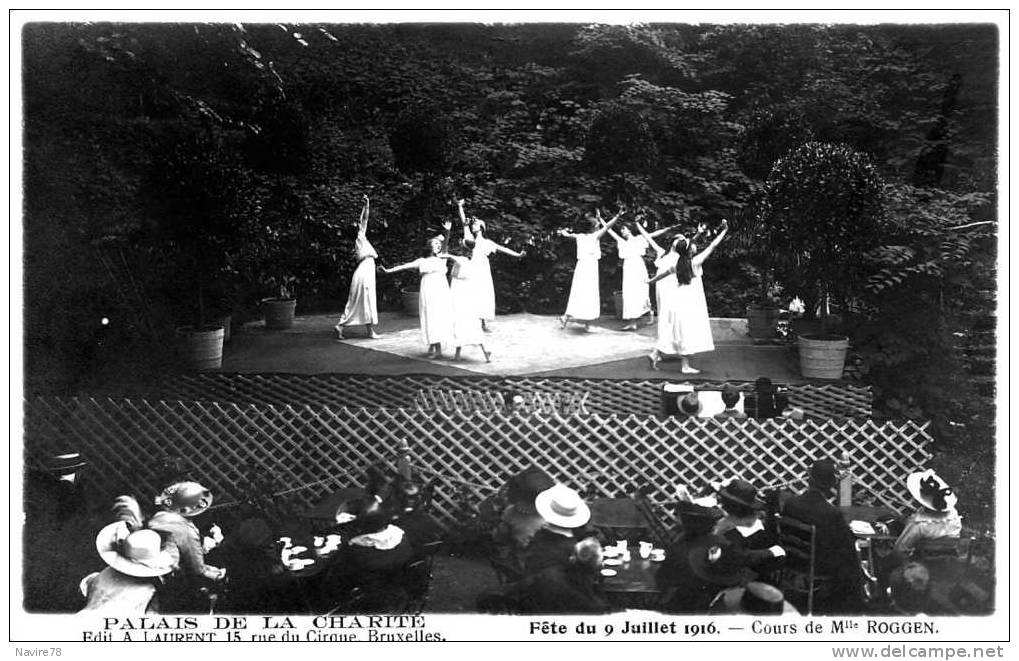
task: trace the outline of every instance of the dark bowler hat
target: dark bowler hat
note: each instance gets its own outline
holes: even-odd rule
[[[538,494],[554,486],[555,482],[547,472],[535,466],[532,466],[510,478],[507,489],[507,498],[511,503],[523,505],[528,509],[528,513],[534,513],[534,501]]]
[[[809,472],[809,476],[812,482],[823,489],[831,489],[835,487],[838,481],[839,473],[836,463],[830,459],[821,459],[814,462],[811,466]]]

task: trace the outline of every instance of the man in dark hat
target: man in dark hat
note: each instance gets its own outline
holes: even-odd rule
[[[838,483],[837,465],[833,460],[825,458],[815,461],[809,469],[807,491],[786,501],[781,514],[815,526],[815,570],[818,575],[826,578],[814,601],[814,613],[822,615],[857,614],[862,613],[864,577],[855,546],[855,539],[841,511],[829,502]]]

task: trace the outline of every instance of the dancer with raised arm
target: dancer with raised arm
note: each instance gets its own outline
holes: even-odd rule
[[[681,358],[681,371],[686,374],[696,374],[700,371],[692,367],[689,359],[691,355],[715,350],[714,346],[702,280],[704,262],[725,237],[728,229],[727,221],[723,220],[720,232],[702,252],[694,254],[695,245],[680,235],[673,243],[671,249],[676,255],[676,263],[654,277],[650,282],[655,283],[674,276],[677,282],[671,303],[670,318],[665,337],[660,332],[656,346],[648,358],[652,369],[657,369],[663,353],[678,354]]]
[[[473,264],[471,280],[475,287],[476,306],[483,330],[488,333],[491,329],[489,325],[495,318],[495,296],[489,256],[498,252],[517,258],[524,257],[525,251],[517,252],[496,243],[485,236],[487,227],[485,222],[472,216],[469,223],[464,211],[464,199],[457,200],[458,210],[464,229],[463,244],[472,247],[471,260]]]
[[[609,233],[616,241],[619,256],[623,263],[622,290],[622,317],[625,323],[621,330],[636,330],[638,320],[645,315],[650,315],[649,324],[653,323],[654,313],[650,304],[647,269],[644,263],[644,257],[650,241],[673,228],[665,228],[649,233],[635,221],[642,235],[636,237],[628,226],[622,225],[618,233],[610,229]],[[600,211],[597,216],[601,223]]]
[[[420,325],[423,339],[428,346],[427,357],[442,357],[442,343],[451,341],[453,332],[453,308],[450,287],[446,277],[447,261],[451,256],[442,252],[445,237],[437,236],[427,239],[427,255],[410,262],[391,268],[382,268],[383,273],[390,274],[402,271],[416,269],[421,275],[419,291],[419,309]]]
[[[363,206],[357,226],[357,232],[354,248],[357,265],[352,275],[347,301],[343,314],[335,327],[336,340],[344,340],[344,326],[365,325],[367,337],[374,339],[380,337],[373,328],[378,322],[378,315],[376,291],[376,260],[378,255],[366,236],[370,204],[368,196],[363,195]]]
[[[670,337],[675,291],[678,286],[677,278],[664,278],[656,282],[655,289],[657,315],[657,334],[659,346],[663,339]],[[636,223],[637,229],[646,240],[655,253],[656,276],[664,274],[671,268],[675,267],[679,257],[673,248],[675,244],[674,240],[669,250],[663,249],[640,223]]]
[[[574,272],[566,312],[559,318],[562,329],[570,322],[579,323],[588,331],[590,321],[597,320],[600,315],[600,302],[598,262],[601,256],[600,239],[618,220],[623,213],[621,209],[609,222],[602,226],[597,215],[588,215],[592,231],[588,233],[574,233],[562,228],[557,232],[561,236],[575,239],[577,247],[577,261]]]

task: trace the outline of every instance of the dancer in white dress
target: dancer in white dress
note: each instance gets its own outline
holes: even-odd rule
[[[618,234],[612,229],[607,230],[617,243],[618,254],[623,263],[622,288],[622,317],[625,323],[621,330],[636,330],[638,320],[645,315],[650,315],[649,324],[653,323],[654,313],[650,304],[647,268],[643,261],[650,241],[668,231],[671,227],[660,229],[648,234],[641,226],[641,236],[635,236],[627,225],[622,225]],[[598,217],[601,222],[600,213]]]
[[[477,309],[476,284],[473,279],[477,277],[477,266],[474,261],[464,256],[450,256],[453,262],[452,277],[450,284],[453,320],[452,342],[456,349],[454,360],[460,360],[462,347],[466,346],[477,345],[485,356],[486,362],[491,362],[491,353],[484,345],[482,325]]]
[[[354,248],[358,265],[353,273],[344,312],[335,327],[336,340],[344,340],[343,327],[353,325],[364,325],[369,338],[375,339],[379,337],[373,328],[378,322],[376,287],[376,260],[378,255],[366,236],[370,204],[369,198],[365,194],[363,207],[360,215]]]
[[[655,292],[657,315],[657,338],[668,338],[672,322],[671,311],[678,283],[675,278],[664,278],[656,282]],[[656,275],[660,275],[665,273],[676,265],[679,256],[673,249],[666,250],[661,247],[640,223],[636,223],[638,230],[655,252]]]
[[[600,300],[598,262],[601,256],[600,239],[618,220],[622,213],[620,210],[606,225],[602,226],[597,215],[588,216],[591,226],[592,232],[587,234],[571,232],[565,229],[560,229],[558,235],[575,239],[577,247],[577,261],[574,272],[566,311],[559,319],[563,329],[570,322],[579,323],[588,331],[590,322],[600,317]]]
[[[422,337],[428,348],[427,356],[442,357],[442,343],[449,343],[453,338],[453,307],[450,287],[446,277],[447,261],[451,256],[441,252],[444,240],[442,237],[432,237],[427,242],[429,252],[428,256],[395,267],[382,269],[383,273],[390,274],[406,270],[417,269],[421,275],[419,291],[419,314]]]
[[[492,254],[499,252],[519,259],[525,255],[524,251],[517,252],[500,245],[490,240],[484,235],[487,227],[485,222],[475,217],[470,218],[470,224],[464,210],[464,199],[458,201],[458,210],[464,229],[464,244],[473,248],[471,258],[473,265],[471,279],[475,287],[476,306],[481,322],[482,329],[486,332],[490,331],[490,324],[495,318],[495,300],[494,285],[489,258]]]
[[[681,358],[681,371],[686,374],[696,374],[700,372],[690,365],[689,356],[714,350],[714,346],[702,280],[703,264],[726,235],[728,227],[727,221],[723,220],[721,231],[701,253],[693,254],[694,245],[682,236],[673,241],[672,250],[677,255],[676,264],[659,273],[650,282],[655,283],[674,276],[677,281],[669,312],[670,319],[664,338],[660,332],[656,346],[649,356],[650,368],[657,369],[663,353],[678,354]]]

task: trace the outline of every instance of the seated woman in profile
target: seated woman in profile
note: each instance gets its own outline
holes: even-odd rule
[[[950,487],[932,470],[910,474],[907,479],[907,490],[920,505],[919,509],[907,518],[905,525],[894,546],[894,551],[903,555],[911,554],[919,541],[926,539],[949,538],[958,538],[961,533],[961,518],[956,508],[957,498]]]
[[[784,549],[777,545],[778,539],[774,533],[765,529],[760,515],[765,505],[758,498],[757,489],[749,482],[736,479],[721,488],[718,493],[719,504],[726,514],[715,525],[714,534],[723,536],[739,549],[746,565],[760,575],[766,575],[781,568],[785,554]]]

